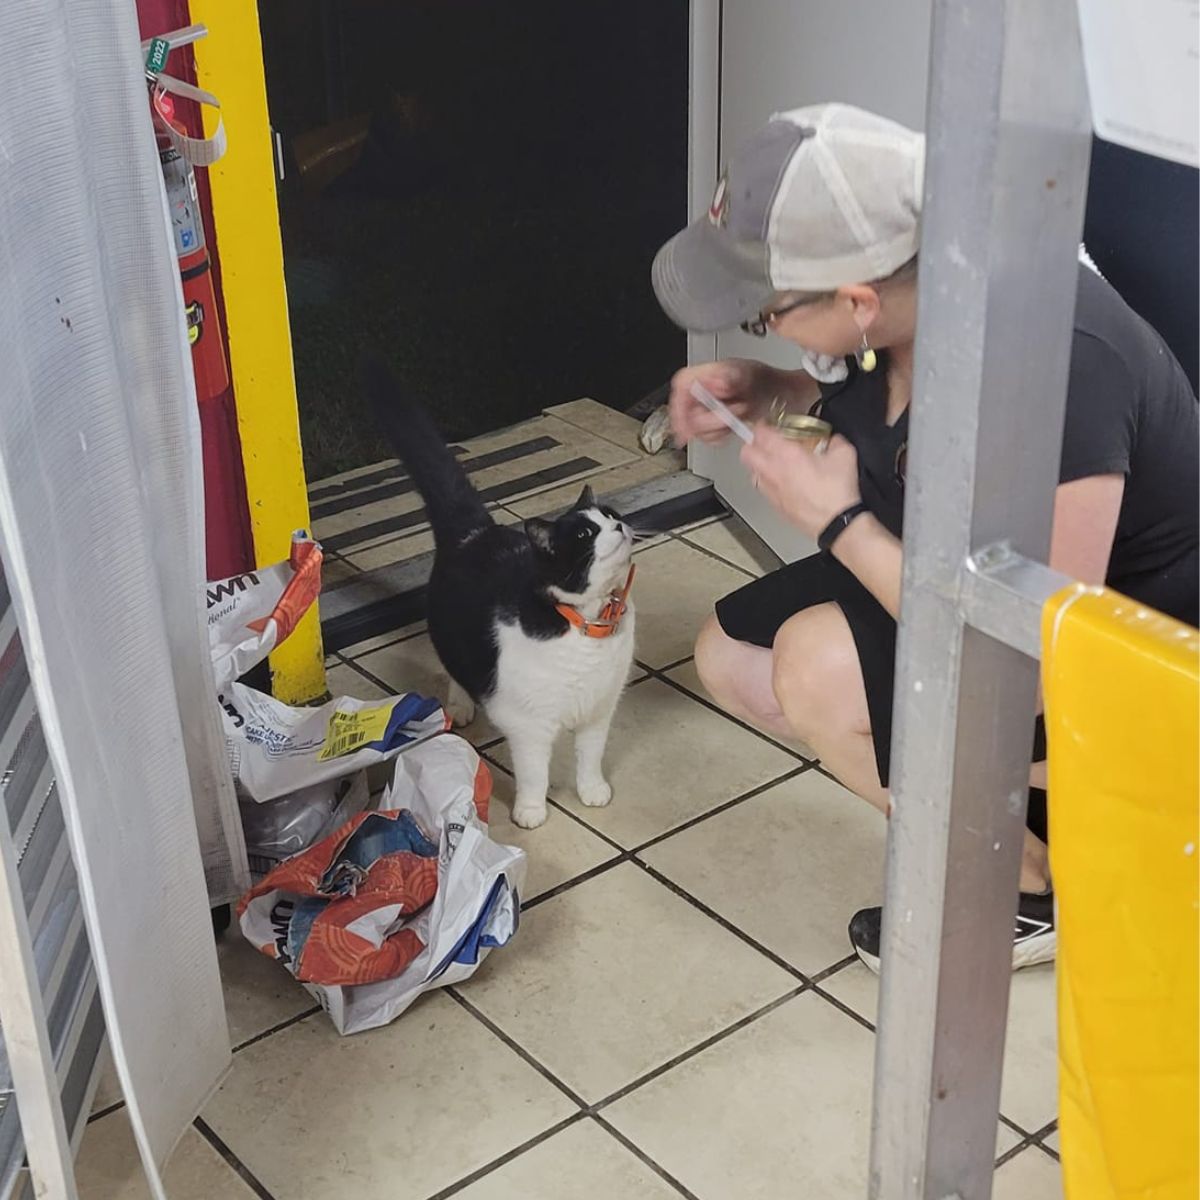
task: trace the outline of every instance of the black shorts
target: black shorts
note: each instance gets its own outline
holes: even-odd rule
[[[716,605],[716,615],[723,630],[730,638],[770,649],[781,626],[793,615],[815,605],[832,602],[839,605],[852,632],[862,672],[880,781],[887,787],[890,761],[896,633],[896,622],[851,572],[829,554],[818,554],[783,567],[722,598]],[[1115,590],[1195,627],[1200,606],[1197,549],[1193,549],[1165,570],[1111,583]],[[1031,762],[1045,758],[1044,726],[1038,717]]]
[[[796,613],[820,604],[834,602],[842,609],[854,639],[864,681],[877,764],[882,784],[887,785],[891,741],[893,684],[897,623],[853,574],[829,554],[820,553],[780,568],[717,601],[715,612],[722,629],[729,638],[770,649],[781,626]]]

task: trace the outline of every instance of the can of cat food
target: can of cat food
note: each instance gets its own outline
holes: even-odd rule
[[[770,410],[770,423],[784,436],[797,441],[811,441],[819,445],[827,443],[833,434],[833,429],[830,423],[820,418],[805,414],[789,412],[782,400],[776,399],[772,404]]]

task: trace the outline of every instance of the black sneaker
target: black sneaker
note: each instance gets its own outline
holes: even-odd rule
[[[1053,891],[1044,894],[1020,893],[1014,933],[1013,970],[1054,960],[1056,948],[1056,934],[1054,922]],[[864,964],[875,973],[879,973],[882,908],[876,907],[858,911],[850,921],[848,932],[853,949]]]

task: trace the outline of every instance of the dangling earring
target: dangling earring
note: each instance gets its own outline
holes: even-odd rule
[[[869,346],[865,332],[862,333],[862,346],[856,357],[861,370],[867,373],[873,372],[877,365],[877,355],[875,350]]]

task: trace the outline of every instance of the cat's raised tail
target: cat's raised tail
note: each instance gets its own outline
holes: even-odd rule
[[[493,521],[463,468],[446,444],[425,409],[405,395],[387,366],[376,355],[368,354],[361,359],[360,372],[366,395],[397,456],[405,465],[425,503],[428,517],[439,547],[458,544],[492,525]]]

